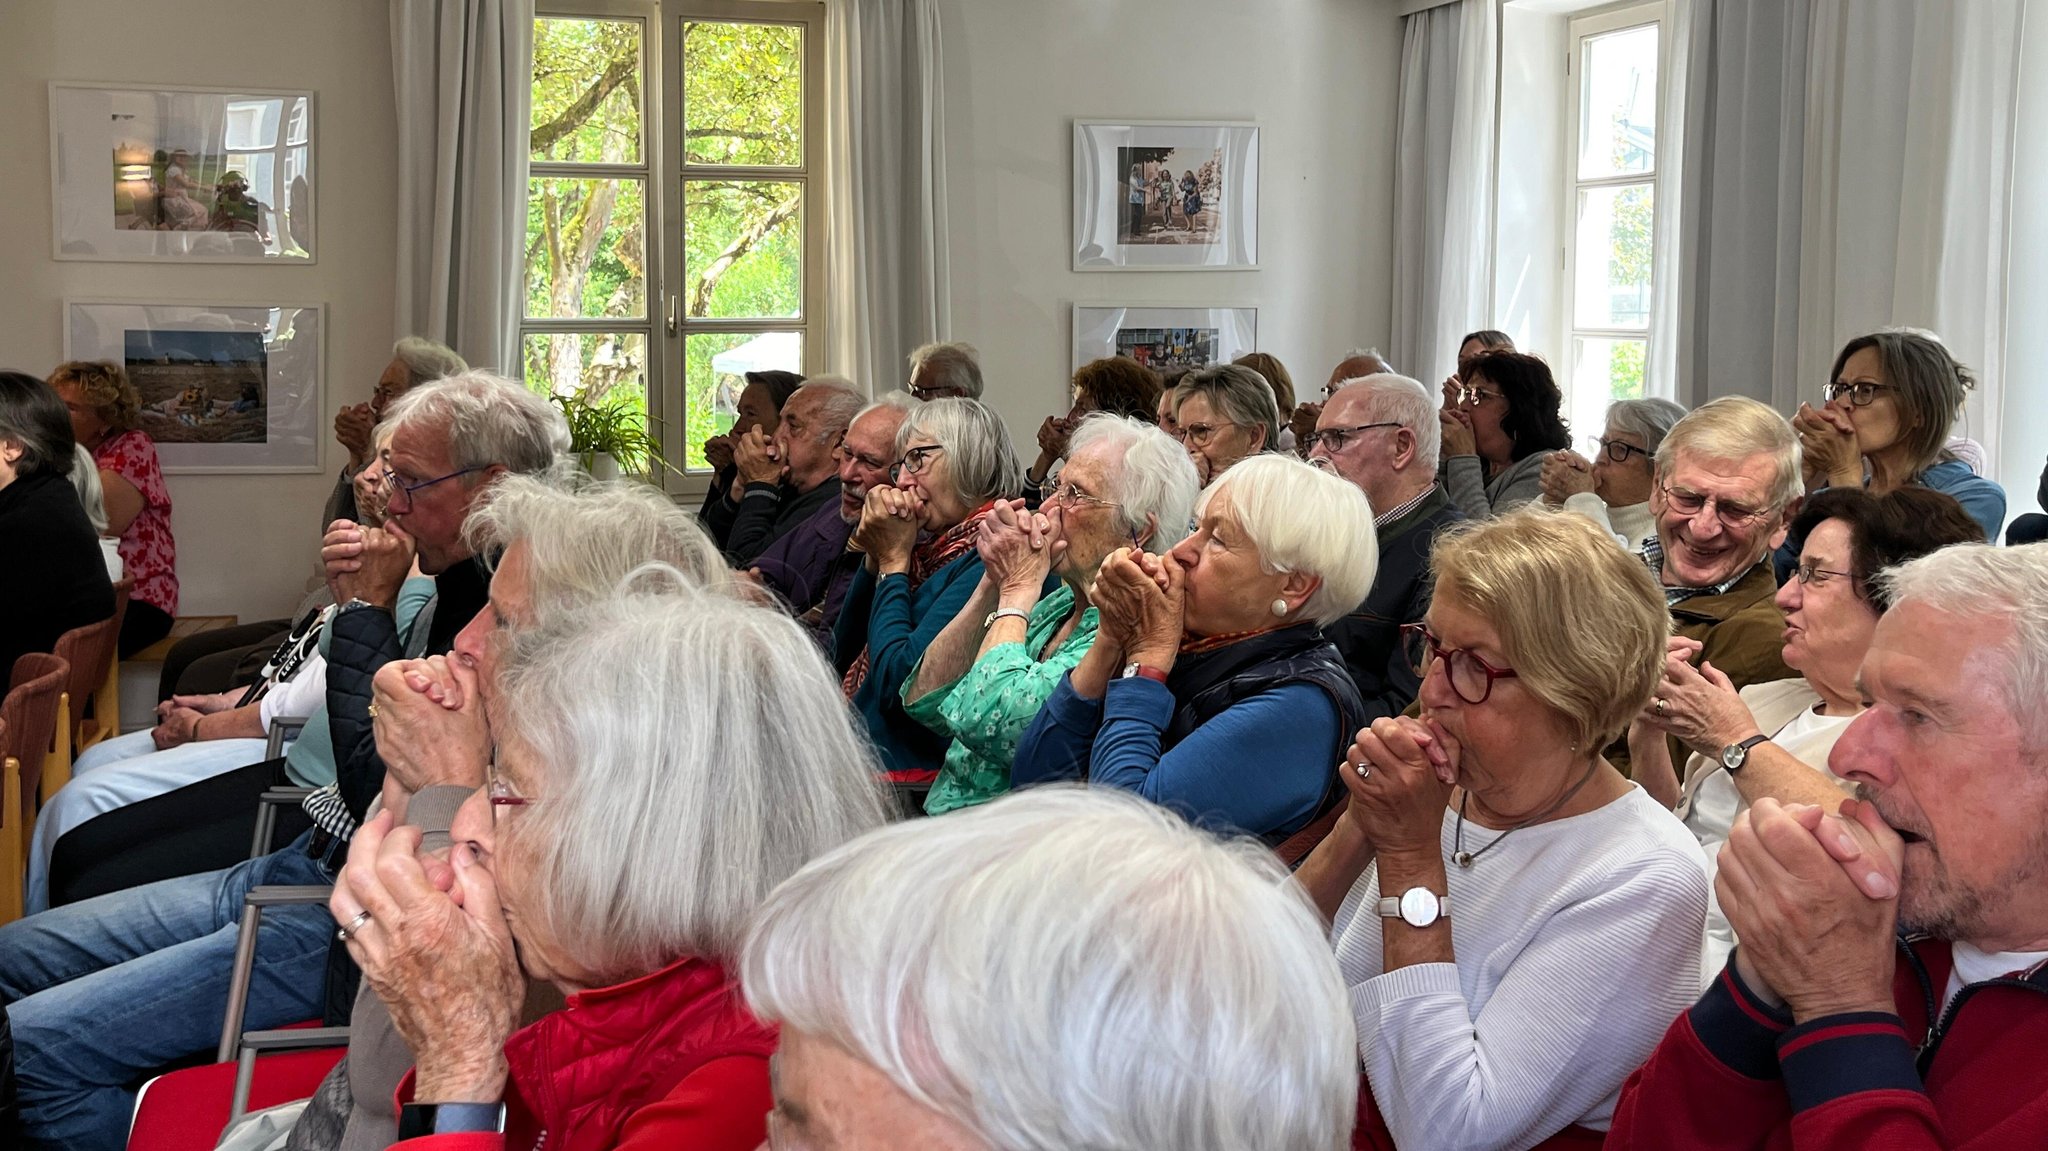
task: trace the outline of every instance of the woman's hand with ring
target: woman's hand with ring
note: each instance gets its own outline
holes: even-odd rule
[[[1351,798],[1345,818],[1382,853],[1434,854],[1439,852],[1443,816],[1457,773],[1460,748],[1439,725],[1403,716],[1380,718],[1358,733],[1345,754],[1350,770],[1340,773]]]

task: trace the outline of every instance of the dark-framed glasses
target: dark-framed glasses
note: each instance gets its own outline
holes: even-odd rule
[[[1457,390],[1458,401],[1461,406],[1476,406],[1489,400],[1501,398],[1504,394],[1496,390],[1487,389],[1476,386],[1462,386]]]
[[[901,458],[892,469],[892,479],[899,479],[904,475],[918,475],[923,473],[929,466],[933,456],[943,453],[945,449],[942,445],[930,445],[907,449]]]
[[[1650,453],[1644,448],[1617,438],[1598,438],[1593,441],[1597,454],[1603,454],[1611,461],[1617,463],[1626,463],[1632,454],[1648,457]]]
[[[1343,451],[1353,439],[1364,431],[1381,428],[1398,428],[1406,425],[1396,421],[1384,421],[1352,426],[1319,430],[1304,437],[1305,449],[1313,452],[1319,445],[1326,451],[1334,454]]]
[[[1689,519],[1711,505],[1723,526],[1733,529],[1741,529],[1769,515],[1773,508],[1753,508],[1681,487],[1659,485],[1668,506],[1677,513]]]
[[[395,470],[386,470],[380,482],[388,500],[395,499],[402,491],[409,506],[419,491],[461,476],[485,470],[489,465],[480,465],[457,470],[441,476],[413,483],[406,483]]]
[[[1175,436],[1185,444],[1191,444],[1197,447],[1205,446],[1223,426],[1198,422],[1198,424],[1180,424]]]
[[[1426,679],[1433,664],[1442,660],[1449,684],[1460,699],[1471,705],[1483,704],[1490,696],[1495,680],[1519,677],[1513,669],[1495,667],[1469,649],[1443,647],[1439,638],[1423,623],[1403,624],[1401,632],[1405,653],[1415,673]]]
[[[1874,401],[1880,391],[1895,388],[1895,384],[1870,381],[1863,381],[1855,383],[1831,382],[1822,389],[1825,402],[1832,403],[1843,396],[1847,396],[1851,405],[1855,407],[1866,407]]]

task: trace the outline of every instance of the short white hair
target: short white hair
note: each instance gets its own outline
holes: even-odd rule
[[[429,429],[445,437],[448,462],[455,469],[478,469],[498,464],[515,473],[532,474],[547,471],[570,445],[570,434],[563,412],[553,404],[513,380],[481,370],[471,370],[408,390],[389,405],[383,420],[397,430],[410,427],[426,433]]]
[[[994,409],[975,399],[943,397],[910,407],[897,431],[896,452],[900,459],[913,437],[922,434],[944,449],[953,485],[959,498],[972,509],[994,498],[1013,498],[1021,487],[1024,470],[1016,455],[1009,432]]]
[[[1360,416],[1365,423],[1394,422],[1410,430],[1416,438],[1415,466],[1424,474],[1434,474],[1437,469],[1441,450],[1441,423],[1438,417],[1438,406],[1426,387],[1412,378],[1388,372],[1383,372],[1341,381],[1331,395],[1331,399],[1349,389],[1357,388],[1364,403]]]
[[[910,376],[914,378],[920,369],[929,367],[936,376],[932,386],[958,389],[965,394],[962,398],[979,399],[983,392],[983,380],[980,368],[978,351],[973,345],[961,342],[923,344],[909,355]]]
[[[393,348],[393,358],[408,371],[408,388],[468,371],[470,367],[461,356],[446,345],[416,336],[408,336],[397,341]]]
[[[884,829],[815,861],[769,897],[748,940],[742,966],[745,994],[756,1015],[838,1044],[918,1101],[973,1131],[998,1151],[1336,1151],[1349,1146],[1358,1086],[1354,1023],[1323,922],[1273,855],[1251,840],[1217,840],[1162,809],[1113,790],[1047,786],[1012,795],[973,809]]]
[[[1606,413],[1607,426],[1625,434],[1634,434],[1642,438],[1644,449],[1653,459],[1664,439],[1688,413],[1684,407],[1671,400],[1653,397],[1618,400],[1612,403]]]
[[[565,470],[544,478],[505,476],[490,487],[464,523],[464,538],[475,554],[494,557],[516,542],[527,545],[529,595],[536,623],[554,614],[612,594],[623,579],[645,563],[660,562],[680,572],[696,585],[717,592],[733,592],[733,577],[718,547],[693,516],[651,484],[635,480],[595,481],[578,471]]]
[[[1681,453],[1689,453],[1701,459],[1738,464],[1755,456],[1767,456],[1775,471],[1766,495],[1772,511],[1782,511],[1803,492],[1801,444],[1787,418],[1761,402],[1742,396],[1727,396],[1706,403],[1678,420],[1667,432],[1654,455],[1654,476],[1660,484],[1667,481]]]
[[[1905,602],[1918,602],[1949,615],[2001,619],[2011,624],[2010,638],[1995,651],[1976,655],[2004,660],[2003,684],[2009,707],[2025,733],[2028,750],[2048,751],[2048,715],[2040,703],[2048,694],[2048,542],[2007,547],[1985,544],[1956,544],[1881,571],[1874,577],[1878,592],[1891,601],[1891,615]]]
[[[651,565],[632,580],[638,590],[590,603],[510,640],[491,716],[502,737],[544,765],[543,800],[503,826],[499,851],[523,848],[536,858],[537,913],[578,963],[613,980],[642,976],[688,955],[731,964],[760,901],[809,860],[883,824],[884,810],[872,745],[853,726],[837,681],[802,628],[786,614],[704,591],[674,570]]]
[[[817,434],[822,438],[836,439],[851,423],[853,419],[866,405],[866,397],[849,379],[834,374],[809,377],[791,396],[791,401],[802,395],[812,397],[818,405],[817,418],[820,424]]]
[[[1370,591],[1377,570],[1378,550],[1373,510],[1365,494],[1352,483],[1288,455],[1267,453],[1248,457],[1229,468],[1198,497],[1196,515],[1203,515],[1212,500],[1227,493],[1232,519],[1254,544],[1266,572],[1299,572],[1321,578],[1321,584],[1302,606],[1305,616],[1324,627],[1354,611]]]
[[[1152,423],[1099,411],[1086,416],[1071,435],[1067,451],[1069,459],[1101,444],[1110,450],[1112,462],[1104,496],[1116,502],[1122,531],[1129,534],[1153,528],[1144,550],[1162,555],[1187,536],[1200,481],[1191,458],[1181,444]]]

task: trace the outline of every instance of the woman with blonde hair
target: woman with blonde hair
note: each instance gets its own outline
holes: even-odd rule
[[[1422,681],[1420,718],[1382,718],[1358,733],[1339,772],[1351,798],[1346,812],[1299,872],[1299,880],[1333,923],[1337,954],[1351,994],[1365,1076],[1359,1129],[1364,1147],[1458,1149],[1598,1146],[1624,1080],[1695,997],[1707,893],[1705,862],[1693,837],[1665,808],[1611,767],[1600,753],[1644,706],[1658,680],[1670,624],[1661,593],[1644,565],[1584,517],[1531,507],[1445,533],[1434,546],[1435,592],[1425,622],[1404,629]]]
[[[168,635],[177,611],[179,595],[175,542],[171,529],[171,502],[153,441],[140,428],[140,399],[124,368],[112,362],[74,361],[58,365],[47,381],[68,406],[77,442],[91,452],[99,468],[109,533],[117,538],[125,575],[134,582],[119,641],[119,656],[124,659]]]

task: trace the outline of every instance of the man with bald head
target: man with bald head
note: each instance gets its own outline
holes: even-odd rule
[[[838,505],[841,483],[837,470],[836,450],[855,414],[862,408],[864,398],[851,382],[838,376],[810,377],[782,406],[774,429],[753,428],[735,442],[734,465],[743,487],[737,513],[723,541],[724,554],[735,567],[747,567],[763,550],[825,507]]]
[[[1321,390],[1326,400],[1344,383],[1379,374],[1395,375],[1394,370],[1374,348],[1352,350],[1333,368]],[[1325,403],[1303,401],[1289,416],[1289,426],[1294,435],[1298,450],[1306,458],[1308,437],[1317,430],[1317,422]]]

